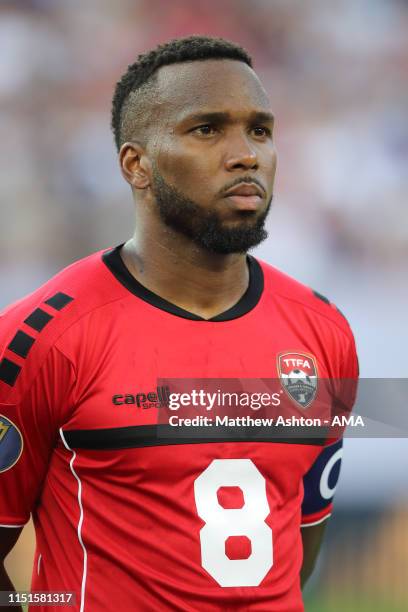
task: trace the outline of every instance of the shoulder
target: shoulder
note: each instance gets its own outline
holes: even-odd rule
[[[6,391],[8,395],[21,386],[21,379],[25,379],[24,387],[30,382],[38,371],[50,350],[64,333],[78,321],[96,309],[123,297],[121,286],[115,279],[102,260],[104,249],[68,266],[32,293],[5,308],[0,314],[0,393]]]
[[[307,344],[319,347],[327,367],[327,371],[333,378],[357,380],[359,370],[357,352],[353,333],[347,320],[341,311],[328,297],[264,262],[259,261],[264,273],[264,291],[263,298],[266,309],[278,314],[279,318],[283,325],[296,333]]]
[[[21,323],[27,328],[34,332],[48,334],[51,329],[60,331],[88,312],[122,296],[112,292],[112,286],[120,288],[102,260],[104,249],[72,264],[62,270],[35,291],[10,305],[0,312],[0,342],[3,342],[4,335],[8,330]]]
[[[337,330],[352,339],[352,332],[348,321],[339,308],[327,297],[320,292],[300,282],[292,277],[263,261],[258,259],[264,274],[264,290],[267,298],[272,298],[281,304],[287,310],[287,316],[299,316],[300,313],[311,322],[319,323],[325,327],[329,326]]]

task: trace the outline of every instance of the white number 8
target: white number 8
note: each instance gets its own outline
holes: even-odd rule
[[[258,586],[273,565],[273,552],[272,531],[265,521],[270,512],[266,494],[266,484],[265,479],[250,459],[229,459],[221,460],[215,459],[195,481],[194,486],[195,498],[198,515],[206,524],[200,531],[202,566],[222,587]],[[229,536],[247,536],[251,543],[251,553],[247,559],[229,559],[225,552],[225,542]],[[244,506],[238,509],[225,509],[218,503],[217,492],[220,487],[240,487],[244,497]]]

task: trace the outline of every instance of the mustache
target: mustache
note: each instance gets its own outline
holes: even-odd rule
[[[266,194],[266,190],[263,184],[259,180],[254,177],[250,176],[242,176],[238,177],[233,181],[224,186],[220,192],[221,197],[229,190],[237,185],[244,183],[249,184],[255,184],[260,187],[263,193]]]

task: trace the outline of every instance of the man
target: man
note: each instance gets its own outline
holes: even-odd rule
[[[5,558],[32,512],[37,538],[32,590],[76,592],[77,611],[140,610],[256,610],[290,612],[303,610],[301,586],[313,570],[338,475],[341,444],[323,438],[259,439],[232,434],[197,437],[166,436],[161,414],[169,399],[158,381],[173,379],[264,379],[302,377],[291,397],[302,413],[313,400],[316,377],[336,379],[358,377],[354,341],[346,320],[327,299],[246,253],[266,237],[264,224],[272,199],[276,154],[272,137],[273,121],[269,100],[244,49],[223,40],[192,36],[165,44],[139,58],[118,82],[113,102],[112,122],[122,174],[131,187],[135,202],[135,234],[123,245],[97,253],[68,267],[37,291],[4,311],[0,321],[1,346],[0,385],[1,554]],[[3,569],[0,590],[13,589]]]

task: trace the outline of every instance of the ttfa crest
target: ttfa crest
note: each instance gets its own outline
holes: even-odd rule
[[[313,355],[305,353],[291,352],[287,352],[278,354],[277,361],[277,365],[278,373],[285,391],[291,400],[304,409],[310,406],[316,396],[318,380],[316,360]]]

